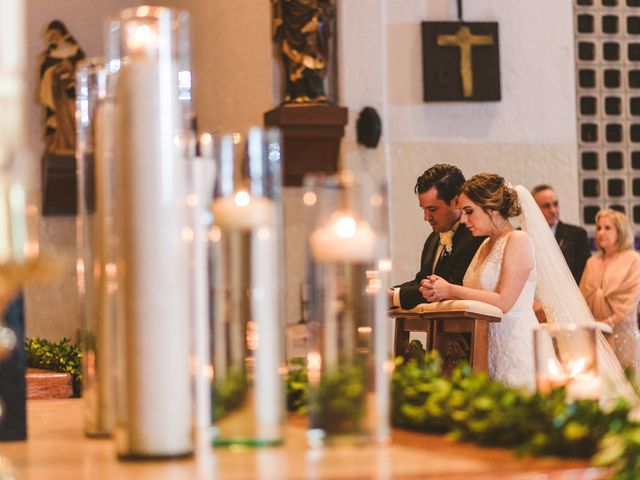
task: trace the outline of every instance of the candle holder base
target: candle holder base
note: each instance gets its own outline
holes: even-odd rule
[[[157,455],[149,454],[138,454],[134,453],[124,454],[118,454],[117,457],[120,461],[131,462],[143,462],[147,461],[151,462],[167,460],[174,460],[189,459],[193,457],[194,455],[192,451],[182,453],[162,455],[164,454]]]

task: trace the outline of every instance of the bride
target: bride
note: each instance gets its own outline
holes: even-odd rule
[[[570,324],[595,325],[595,321],[578,288],[551,231],[529,191],[522,186],[511,188],[502,177],[492,174],[479,174],[468,180],[463,186],[459,201],[462,212],[461,220],[476,235],[488,235],[466,273],[462,286],[451,285],[438,276],[432,276],[423,281],[421,286],[423,295],[429,302],[454,298],[479,300],[499,307],[505,314],[501,322],[490,326],[489,363],[490,375],[510,385],[532,387],[534,375],[532,330],[538,324],[532,309],[533,294],[543,306],[548,324]],[[602,401],[605,406],[622,397],[632,407],[640,407],[640,400],[627,379],[613,351],[600,331],[596,329],[598,356],[598,366],[603,383]],[[516,215],[522,231],[515,230],[507,218]]]
[[[534,248],[527,232],[515,230],[508,218],[522,214],[517,194],[500,176],[491,174],[479,174],[468,180],[463,187],[457,203],[462,212],[461,220],[474,236],[488,236],[477,251],[466,272],[462,286],[451,284],[435,274],[422,282],[423,295],[429,302],[454,298],[480,301],[497,306],[504,314],[501,323],[491,323],[489,333],[489,375],[514,387],[526,387],[533,390],[534,376],[532,331],[538,323],[532,307],[536,284],[536,270]]]

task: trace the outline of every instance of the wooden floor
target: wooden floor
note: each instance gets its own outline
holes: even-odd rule
[[[392,445],[385,447],[346,447],[311,450],[306,447],[304,421],[298,418],[288,422],[285,447],[237,452],[211,449],[206,442],[201,441],[193,458],[179,461],[151,462],[121,462],[116,460],[114,446],[111,440],[87,439],[82,435],[82,399],[66,399],[62,400],[36,400],[28,402],[29,441],[0,443],[0,478],[14,476],[22,480],[39,479],[55,480],[60,479],[205,480],[238,480],[243,479],[278,480],[287,479],[336,480],[340,479],[413,480],[422,479],[471,480],[508,479],[589,480],[603,478],[603,472],[589,467],[586,462],[572,460],[516,458],[508,451],[497,449],[482,449],[472,445],[449,442],[441,437],[401,431],[394,432]]]

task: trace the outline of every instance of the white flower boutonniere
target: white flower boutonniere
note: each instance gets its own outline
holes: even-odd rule
[[[446,253],[449,254],[451,253],[453,245],[453,238],[454,232],[450,230],[448,231],[439,233],[439,241],[443,248]]]

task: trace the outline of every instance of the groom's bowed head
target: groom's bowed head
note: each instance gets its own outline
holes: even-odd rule
[[[457,198],[465,181],[464,176],[458,167],[447,164],[435,164],[418,177],[414,189],[418,199],[419,206],[423,213],[423,219],[430,224],[433,230],[426,240],[422,251],[420,269],[415,278],[391,289],[389,296],[390,305],[410,309],[425,301],[419,291],[420,281],[435,273],[452,283],[461,284],[465,271],[483,238],[473,237],[460,221],[461,212],[457,205]]]

